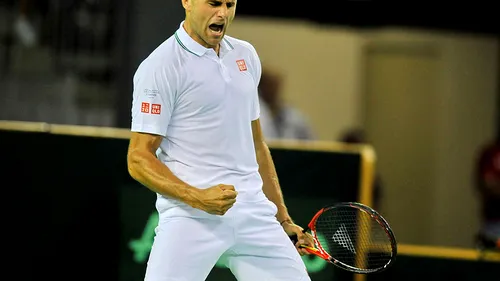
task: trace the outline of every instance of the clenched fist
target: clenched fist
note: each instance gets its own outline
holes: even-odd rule
[[[224,215],[233,205],[236,201],[237,192],[235,190],[234,186],[230,185],[219,184],[206,189],[201,189],[200,192],[197,203],[194,207],[204,211],[211,214],[218,215]]]

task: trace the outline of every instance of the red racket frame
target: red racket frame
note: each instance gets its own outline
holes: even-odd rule
[[[377,212],[371,208],[363,204],[356,202],[346,202],[344,203],[340,203],[333,206],[322,208],[316,213],[309,223],[307,229],[303,229],[305,233],[309,229],[317,247],[302,246],[306,251],[323,259],[341,268],[352,272],[364,274],[378,272],[380,272],[388,268],[395,260],[397,253],[397,244],[395,236],[387,221]],[[348,265],[336,259],[325,250],[318,240],[316,229],[316,223],[318,219],[325,211],[346,206],[360,210],[368,214],[383,228],[391,243],[392,254],[390,259],[383,267],[372,269],[362,269]]]

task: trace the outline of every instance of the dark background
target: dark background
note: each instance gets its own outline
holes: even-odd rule
[[[282,0],[270,1],[263,5],[259,1],[238,1],[238,15],[258,16],[293,19],[304,19],[319,23],[332,25],[349,26],[360,28],[375,28],[387,26],[399,26],[473,33],[492,34],[499,34],[498,21],[493,2],[484,1],[464,2],[406,1],[360,0],[346,0],[292,3],[291,1]]]

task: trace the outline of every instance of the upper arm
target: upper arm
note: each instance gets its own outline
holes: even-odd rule
[[[256,121],[260,116],[260,111],[259,96],[258,89],[261,77],[262,72],[262,68],[261,64],[260,59],[254,47],[250,44],[249,44],[251,55],[252,61],[251,59],[252,65],[251,70],[255,85],[255,92],[254,96],[252,100],[252,122]],[[252,124],[252,128],[253,130],[253,126]],[[259,126],[260,128],[260,123]]]
[[[133,153],[139,152],[146,153],[150,153],[156,156],[156,151],[159,147],[163,138],[162,136],[153,134],[137,132],[132,132],[131,137],[129,142],[128,153],[129,158]]]
[[[143,66],[138,70],[134,77],[134,85],[133,94],[131,131],[146,133],[154,135],[166,136],[169,123],[174,109],[176,93],[175,90],[175,77],[170,70],[162,67],[154,67]]]
[[[150,161],[156,159],[156,151],[159,147],[163,138],[162,136],[153,134],[137,132],[132,132],[129,144],[127,155],[127,165],[129,173],[133,178],[137,178],[138,170],[144,167],[144,161]]]
[[[262,73],[262,67],[259,56],[256,50],[253,46],[254,45],[250,45],[250,48],[252,60],[252,74],[254,78],[256,84],[257,86],[260,82],[261,77]]]

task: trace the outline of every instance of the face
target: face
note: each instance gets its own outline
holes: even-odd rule
[[[182,3],[186,11],[186,18],[184,27],[189,35],[200,44],[208,48],[218,49],[218,45],[225,35],[227,29],[233,20],[235,15],[236,5],[237,0],[182,0]]]

